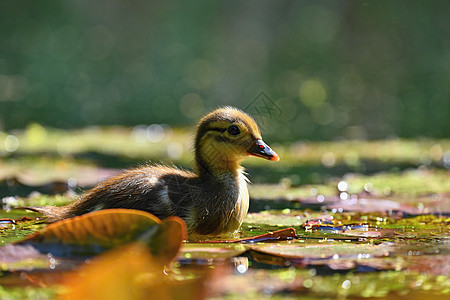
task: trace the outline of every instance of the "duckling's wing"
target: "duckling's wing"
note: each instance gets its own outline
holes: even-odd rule
[[[194,175],[191,173],[172,168],[157,166],[149,166],[128,171],[105,181],[81,196],[79,200],[68,206],[68,210],[67,214],[74,215],[79,215],[101,209],[116,208],[123,208],[143,210],[151,213],[160,218],[164,218],[173,215],[172,207],[172,203],[169,197],[169,187],[167,182],[168,178],[177,177],[182,181]]]

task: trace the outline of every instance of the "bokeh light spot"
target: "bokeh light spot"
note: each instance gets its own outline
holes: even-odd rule
[[[317,79],[308,79],[301,84],[299,90],[299,96],[301,101],[305,106],[311,108],[320,106],[325,102],[327,98],[327,92],[325,87],[321,80]]]
[[[16,136],[12,135],[8,135],[5,140],[4,143],[4,147],[7,152],[12,152],[16,151],[19,147],[20,144],[18,139]]]

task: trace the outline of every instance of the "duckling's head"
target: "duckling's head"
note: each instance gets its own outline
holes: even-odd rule
[[[232,107],[224,107],[213,111],[202,118],[199,122],[195,142],[195,152],[198,171],[202,174],[210,172],[214,174],[229,171],[236,171],[240,169],[240,164],[241,160],[250,155],[259,157],[274,161],[278,161],[279,157],[262,139],[259,129],[255,121],[252,117],[240,110]]]

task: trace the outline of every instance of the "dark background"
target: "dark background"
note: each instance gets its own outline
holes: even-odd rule
[[[60,0],[56,1],[0,1],[0,130],[23,128],[34,122],[56,128],[76,128],[91,125],[127,125],[165,123],[176,126],[191,125],[204,113],[220,105],[232,105],[245,109],[263,90],[268,96],[270,106],[280,109],[263,123],[265,135],[280,141],[350,138],[428,137],[449,138],[450,60],[449,38],[450,34],[449,1],[200,1]]]

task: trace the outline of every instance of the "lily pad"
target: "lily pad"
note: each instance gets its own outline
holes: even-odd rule
[[[314,244],[307,244],[297,241],[288,241],[272,244],[250,245],[251,250],[290,259],[323,259],[334,258],[332,259],[347,258],[360,259],[364,258],[388,256],[393,250],[393,245],[390,243],[386,243],[378,245],[368,244],[333,243],[328,243],[326,242]]]
[[[185,243],[181,249],[179,255],[179,259],[196,260],[218,260],[225,259],[241,255],[249,249],[249,247],[243,244],[233,243]]]
[[[247,215],[245,222],[251,224],[263,224],[281,227],[284,226],[300,226],[307,221],[310,217],[308,213],[304,211],[289,209],[284,209],[286,210],[278,211],[272,210],[268,211],[264,211],[256,213],[251,213]]]

